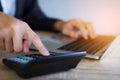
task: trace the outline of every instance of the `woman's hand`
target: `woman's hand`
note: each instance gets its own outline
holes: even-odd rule
[[[60,21],[56,22],[55,25],[55,29],[62,32],[64,34],[69,36],[73,38],[79,38],[80,34],[81,34],[81,35],[84,39],[88,39],[89,36],[91,39],[94,39],[96,36],[92,23],[88,22],[85,22],[78,19],[73,19],[71,20],[66,22]]]
[[[33,31],[32,30],[28,25],[28,24],[22,21],[7,15],[1,12],[0,13],[0,50],[4,50],[12,52],[14,51],[17,52],[25,51],[23,52],[29,52],[29,47],[31,43],[33,43],[39,51],[41,54],[46,56],[50,54],[49,53],[40,40],[40,39],[37,34]]]

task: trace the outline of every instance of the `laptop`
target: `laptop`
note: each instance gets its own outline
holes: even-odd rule
[[[64,53],[71,52],[76,52],[85,51],[87,52],[87,56],[86,54],[85,58],[94,59],[100,59],[103,55],[104,53],[113,41],[114,40],[116,36],[110,35],[99,35],[94,39],[90,39],[86,40],[81,37],[80,38],[76,40],[61,34],[57,34],[57,35],[46,37],[42,39],[42,41],[45,46],[49,51],[56,52]],[[30,48],[30,49],[35,50],[37,50],[33,44]]]

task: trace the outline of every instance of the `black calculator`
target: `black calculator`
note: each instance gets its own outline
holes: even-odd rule
[[[78,52],[62,53],[50,52],[50,56],[43,56],[39,53],[25,55],[21,55],[9,58],[5,58],[3,59],[3,63],[12,69],[15,70],[18,75],[23,78],[28,78],[36,76],[44,75],[46,74],[58,72],[62,71],[66,71],[70,69],[75,68],[79,62],[86,54],[86,52]]]

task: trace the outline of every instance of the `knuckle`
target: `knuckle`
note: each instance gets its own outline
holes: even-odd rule
[[[89,27],[93,28],[93,24],[91,22],[87,22],[86,24],[88,28]]]
[[[11,25],[12,27],[13,25],[13,29],[16,29],[20,27],[21,29],[21,27],[25,27],[29,25],[25,22],[21,21],[17,21],[16,23]]]
[[[10,25],[10,27],[7,31],[8,33],[12,35],[15,34],[16,34],[18,26],[14,24],[12,25]]]
[[[28,33],[32,31],[28,24],[25,22],[21,22],[22,26],[26,33],[27,31]]]
[[[29,25],[25,22],[21,21],[21,23],[24,27]]]
[[[22,26],[24,30],[29,31],[30,31],[30,29],[29,25],[25,22],[21,21]]]
[[[76,19],[71,19],[76,22],[80,22],[80,19],[74,18]]]
[[[87,25],[93,25],[92,22],[86,22]]]
[[[18,33],[25,32],[26,29],[26,31],[29,30],[28,24],[25,22],[21,21],[17,21],[15,24],[9,25],[11,26],[9,30],[10,34],[15,35]]]

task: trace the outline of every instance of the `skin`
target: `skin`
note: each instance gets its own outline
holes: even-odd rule
[[[60,21],[56,22],[55,27],[56,30],[60,31],[64,34],[70,37],[75,38],[79,38],[81,36],[85,39],[92,38],[90,39],[94,39],[96,36],[95,31],[91,22],[87,22],[77,19],[73,19],[71,20],[66,22],[62,21]]]
[[[45,56],[49,56],[49,52],[48,51],[44,46],[41,41],[38,35],[31,29],[27,23],[15,18],[5,14],[1,12],[0,13],[0,50],[5,50],[9,52],[19,52],[24,51],[22,52],[28,53],[29,51],[29,45],[30,47],[31,43],[33,43],[37,49],[38,49],[41,54]],[[66,22],[62,21],[57,21],[54,25],[54,29],[59,31],[64,34],[73,38],[79,38],[80,34],[82,35],[84,39],[88,39],[88,37],[93,38],[91,39],[95,38],[95,32],[91,23],[87,22],[80,21],[79,19],[73,19],[71,20]],[[89,33],[87,34],[86,35],[86,30]]]
[[[49,55],[49,53],[40,40],[40,39],[37,34],[33,31],[32,30],[28,25],[28,24],[22,21],[7,15],[1,12],[0,13],[0,50],[5,50],[11,52],[19,52],[23,51],[27,53],[28,51],[29,53],[29,47],[31,43],[33,43],[42,55],[47,56]]]

